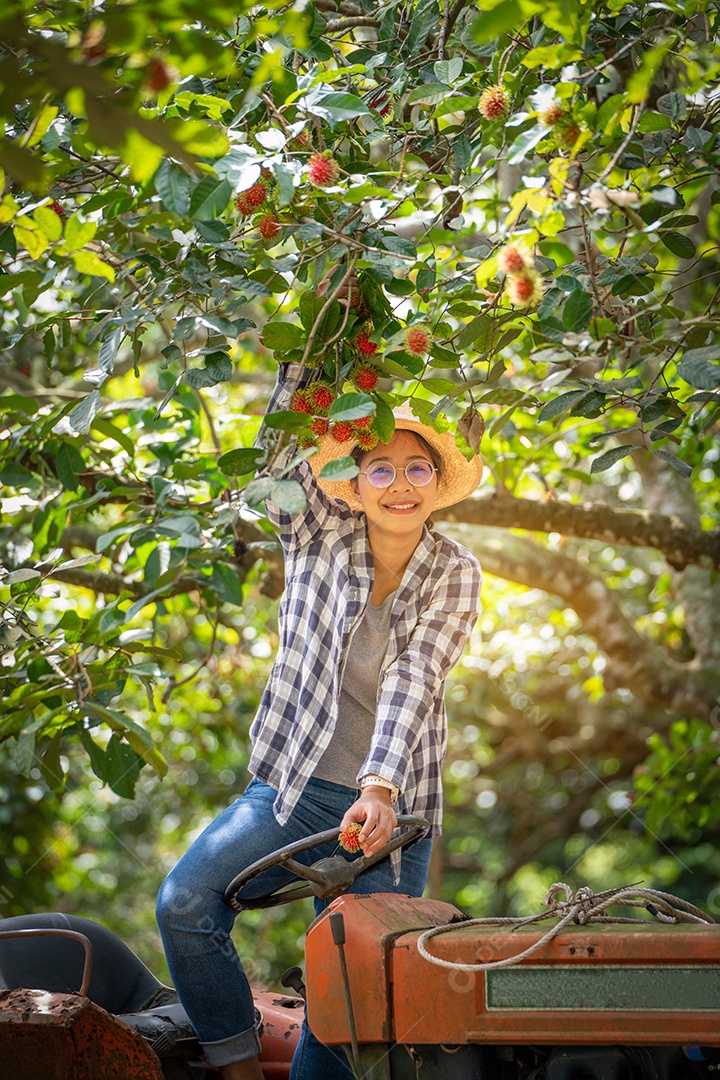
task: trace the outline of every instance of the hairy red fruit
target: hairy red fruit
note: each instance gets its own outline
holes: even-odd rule
[[[354,822],[339,831],[339,845],[349,852],[355,853],[361,850],[360,835],[363,826],[358,822]]]
[[[246,202],[252,209],[256,209],[263,205],[267,198],[267,187],[262,181],[258,181],[244,192]]]
[[[543,291],[539,275],[534,270],[526,270],[521,273],[509,275],[506,282],[505,290],[512,304],[521,307],[529,307],[539,302],[542,297]]]
[[[426,355],[429,351],[433,341],[432,336],[428,330],[422,326],[411,326],[405,332],[405,346],[408,352],[418,356]]]
[[[571,149],[581,134],[581,127],[575,122],[571,120],[558,128],[558,136],[561,142],[567,149]]]
[[[498,267],[501,272],[505,274],[519,273],[526,269],[530,269],[532,265],[532,258],[528,252],[516,245],[511,244],[503,247],[498,254]]]
[[[482,93],[478,105],[478,110],[483,117],[488,120],[495,121],[499,120],[506,116],[509,110],[510,100],[507,90],[501,84],[497,84],[486,88]]]
[[[307,390],[299,389],[293,395],[291,403],[291,410],[308,415],[313,415],[313,409]]]
[[[355,429],[364,429],[369,428],[372,424],[374,418],[372,414],[367,416],[361,417],[352,422]]]
[[[49,208],[53,210],[58,216],[62,217],[65,215],[65,211],[61,204],[57,201],[53,201],[49,204]]]
[[[377,386],[380,375],[378,369],[371,365],[363,363],[355,365],[351,372],[350,377],[357,388],[365,392],[372,392]]]
[[[347,421],[335,421],[330,428],[330,434],[335,441],[339,443],[343,443],[351,440],[355,434],[351,423]]]
[[[565,113],[562,107],[558,104],[553,104],[546,109],[540,114],[539,118],[542,123],[547,126],[553,126],[559,123],[563,118]]]
[[[378,350],[379,346],[369,338],[369,334],[365,331],[361,331],[355,339],[354,344],[358,351],[362,352],[364,355],[373,356]]]
[[[313,144],[309,133],[305,130],[303,130],[291,141],[290,145],[292,149],[303,151],[308,151],[313,149]]]
[[[154,92],[159,92],[167,88],[172,83],[172,74],[170,68],[160,58],[154,58],[149,61],[146,71],[145,87]]]
[[[322,381],[318,381],[310,384],[307,388],[308,397],[315,413],[323,413],[327,411],[335,398],[335,392],[329,384]]]
[[[358,427],[356,422],[354,434],[357,445],[366,451],[372,450],[378,445],[379,439],[378,434],[369,428]]]
[[[316,417],[310,425],[312,432],[317,436],[322,437],[328,434],[329,428],[329,420],[324,417]]]
[[[298,442],[298,449],[307,449],[313,447],[317,447],[319,444],[317,437],[310,435],[304,435],[299,437]]]
[[[308,175],[312,184],[319,187],[323,187],[332,186],[337,180],[339,173],[339,167],[337,161],[327,152],[323,153],[316,153],[310,159],[308,164],[309,168]]]
[[[247,199],[247,192],[241,192],[235,199],[237,210],[244,216],[249,216],[252,212],[253,208],[249,203]]]
[[[260,234],[264,239],[269,240],[277,236],[280,231],[280,224],[272,214],[267,214],[259,221],[258,228]]]

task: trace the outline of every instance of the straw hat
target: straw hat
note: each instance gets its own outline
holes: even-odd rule
[[[475,454],[471,460],[466,459],[456,445],[454,435],[450,432],[439,433],[416,418],[407,401],[393,410],[396,431],[405,430],[421,436],[436,452],[440,461],[435,508],[440,509],[461,501],[473,492],[480,482],[483,468],[480,457]],[[352,509],[363,510],[362,505],[351,480],[333,481],[319,478],[320,470],[330,461],[349,455],[357,445],[356,441],[338,443],[328,434],[321,440],[318,452],[310,458],[310,463],[321,487],[329,497],[343,499]]]

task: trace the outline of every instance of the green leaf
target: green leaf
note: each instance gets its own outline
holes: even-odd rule
[[[310,112],[329,122],[332,127],[343,121],[353,119],[360,116],[370,115],[371,110],[361,98],[349,93],[331,92],[312,102],[309,108]]]
[[[652,448],[652,452],[657,456],[662,458],[668,462],[674,470],[681,476],[688,478],[692,476],[692,467],[672,453],[663,449]]]
[[[700,390],[712,390],[720,386],[720,364],[706,358],[709,353],[715,356],[719,355],[713,347],[687,351],[678,365],[678,374],[691,386]]]
[[[672,92],[660,97],[657,102],[657,108],[659,112],[667,116],[672,120],[680,120],[685,118],[687,114],[687,109],[685,97],[681,94],[677,92]]]
[[[348,455],[328,462],[322,468],[320,474],[320,478],[324,480],[339,481],[349,480],[357,476],[359,472],[358,466],[354,459]]]
[[[218,461],[219,468],[227,475],[233,476],[244,475],[254,472],[263,455],[263,451],[255,448],[237,448],[222,455]]]
[[[477,17],[472,24],[471,30],[472,38],[476,43],[481,44],[492,41],[511,29],[519,34],[527,20],[517,0],[504,0],[491,10],[484,12]]]
[[[105,419],[99,418],[95,418],[92,423],[92,429],[98,431],[106,437],[111,439],[118,443],[127,452],[132,460],[135,450],[134,444],[127,434]]]
[[[634,104],[639,104],[647,99],[655,76],[669,48],[676,40],[675,35],[669,35],[666,40],[646,51],[642,56],[640,66],[628,76],[626,83],[626,93],[628,101]]]
[[[262,329],[262,338],[264,346],[272,351],[283,352],[301,348],[305,341],[305,332],[302,326],[287,322],[268,322]]]
[[[190,176],[185,172],[166,158],[160,164],[154,178],[155,187],[166,209],[183,218],[188,214],[190,202]]]
[[[394,415],[390,406],[380,394],[375,397],[376,407],[376,414],[373,426],[377,433],[381,443],[388,443],[393,434],[395,429],[395,420]]]
[[[290,410],[280,410],[267,414],[264,419],[265,425],[273,429],[279,429],[290,432],[298,432],[307,429],[311,420],[308,415]]]
[[[552,399],[545,404],[538,415],[538,420],[542,422],[556,417],[568,410],[578,399],[584,396],[588,392],[585,390],[573,390]]]
[[[436,61],[433,67],[436,76],[440,83],[450,84],[455,82],[462,75],[463,69],[463,61],[461,57],[454,57],[453,59]]]
[[[190,195],[189,214],[190,218],[201,222],[210,221],[220,215],[227,208],[232,192],[230,182],[211,176],[206,176],[196,186]]]
[[[521,163],[530,151],[534,149],[549,133],[549,129],[545,126],[541,124],[537,124],[532,127],[520,135],[511,145],[508,152],[508,163],[512,165]]]
[[[443,83],[429,83],[418,86],[412,91],[408,97],[408,105],[420,103],[430,105],[434,105],[442,101],[453,92],[451,87]]]
[[[64,248],[68,253],[79,250],[87,245],[95,236],[97,229],[97,223],[94,221],[86,221],[80,218],[77,213],[69,218],[65,226],[64,239]]]
[[[78,490],[79,485],[77,474],[83,471],[85,467],[85,463],[78,449],[69,442],[62,442],[56,457],[56,465],[58,477],[66,490],[73,491]]]
[[[664,246],[674,254],[684,259],[688,259],[694,257],[696,253],[696,248],[694,243],[690,237],[685,234],[673,231],[667,231],[661,230],[658,234],[660,239]]]
[[[352,421],[371,415],[375,412],[375,400],[369,394],[349,392],[338,396],[330,406],[328,413],[329,417],[336,420]]]
[[[243,594],[241,582],[237,569],[224,563],[216,563],[209,581],[209,585],[221,601],[242,607],[243,601]]]
[[[290,513],[301,513],[307,504],[306,496],[300,484],[294,480],[282,480],[273,482],[269,493],[266,497],[281,510]]]
[[[570,332],[578,332],[586,327],[591,317],[593,305],[591,296],[587,293],[580,289],[574,289],[569,295],[563,309],[563,324]]]
[[[88,433],[101,404],[101,398],[99,390],[95,389],[68,413],[67,418],[68,422],[73,429],[81,434],[88,434]]]
[[[487,392],[480,397],[479,401],[483,403],[496,404],[507,406],[516,404],[526,396],[525,392],[517,389],[504,387],[506,388],[497,388]]]
[[[600,455],[592,461],[591,468],[591,473],[595,473],[607,470],[618,461],[632,453],[638,449],[638,445],[623,445],[612,449]]]

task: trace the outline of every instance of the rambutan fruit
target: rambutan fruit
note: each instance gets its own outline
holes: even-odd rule
[[[276,237],[280,231],[280,224],[273,214],[267,214],[263,216],[258,224],[258,230],[263,239],[270,240]]]
[[[311,424],[310,427],[314,434],[320,437],[327,435],[329,430],[329,420],[325,417],[316,417]]]
[[[257,209],[264,204],[267,198],[267,189],[266,184],[261,180],[259,180],[244,192],[247,204],[253,209]]]
[[[531,255],[524,249],[514,244],[509,244],[502,247],[498,253],[498,267],[501,272],[505,274],[519,273],[524,270],[532,268],[533,262]]]
[[[330,434],[335,441],[339,443],[347,442],[353,439],[354,433],[351,422],[339,420],[334,422],[330,428]]]
[[[335,393],[332,387],[326,382],[319,380],[309,385],[306,391],[314,413],[326,413],[332,403],[335,399]]]
[[[518,307],[531,307],[538,303],[542,297],[543,291],[541,280],[537,272],[533,270],[526,270],[520,273],[508,275],[505,286],[505,291],[511,303]]]
[[[370,339],[368,332],[363,330],[356,337],[354,341],[355,348],[360,352],[368,356],[372,356],[378,351],[379,347],[377,344]]]
[[[565,114],[564,110],[561,105],[555,103],[546,108],[539,116],[540,122],[549,127],[553,126],[559,123]]]
[[[339,173],[339,167],[337,162],[329,152],[313,154],[308,163],[308,176],[312,184],[319,187],[325,187],[332,186],[337,180]]]
[[[422,356],[428,353],[432,345],[433,339],[431,333],[426,327],[420,325],[416,325],[407,328],[404,335],[405,347],[407,351],[417,356]]]
[[[308,415],[313,415],[313,408],[307,390],[303,389],[297,389],[293,395],[291,402],[291,410]]]
[[[376,389],[379,380],[380,374],[377,368],[369,364],[361,362],[355,365],[350,374],[350,379],[358,389],[368,393]]]
[[[339,845],[352,854],[361,850],[360,836],[362,829],[362,825],[358,822],[353,822],[339,832]]]
[[[357,422],[354,426],[354,435],[357,445],[366,451],[372,450],[378,445],[379,439],[377,433],[370,428],[366,428],[358,427]]]
[[[509,111],[510,99],[507,91],[501,84],[495,84],[485,89],[481,94],[478,105],[478,110],[485,119],[492,121],[496,121],[505,117]]]

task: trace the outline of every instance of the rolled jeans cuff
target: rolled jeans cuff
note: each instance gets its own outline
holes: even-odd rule
[[[206,1043],[201,1043],[204,1057],[207,1063],[215,1067],[220,1067],[255,1057],[260,1054],[261,1048],[257,1025],[253,1026],[245,1031],[222,1040]]]

